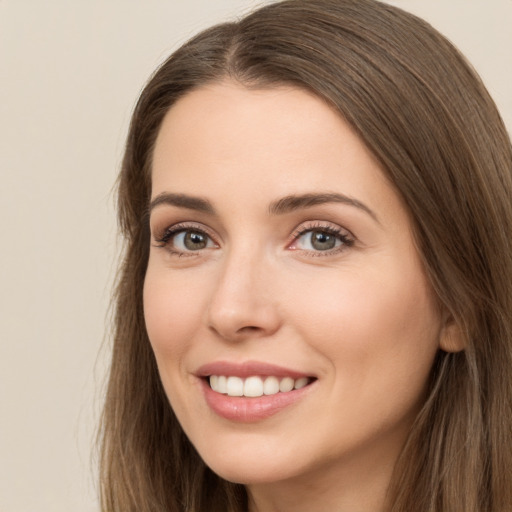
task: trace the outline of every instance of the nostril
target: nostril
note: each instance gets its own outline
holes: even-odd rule
[[[254,332],[260,330],[261,328],[254,326],[246,326],[238,330],[238,332]]]
[[[214,303],[209,309],[207,321],[209,329],[216,333],[225,340],[234,341],[240,341],[246,338],[265,336],[270,336],[280,327],[280,318],[274,306],[266,302],[263,304],[247,299],[246,303],[237,303],[228,307],[222,307],[221,303]]]

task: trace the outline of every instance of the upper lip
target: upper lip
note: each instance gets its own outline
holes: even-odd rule
[[[207,377],[212,375],[231,376],[236,376],[242,378],[246,378],[252,376],[261,376],[290,377],[296,379],[304,377],[312,377],[312,375],[308,374],[281,366],[269,363],[254,361],[246,361],[242,363],[238,363],[227,361],[216,361],[200,366],[195,373],[199,377]]]

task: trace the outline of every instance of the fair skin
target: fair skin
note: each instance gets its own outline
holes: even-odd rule
[[[223,81],[197,89],[179,100],[167,113],[156,142],[152,169],[151,248],[144,290],[144,306],[147,329],[166,394],[184,430],[206,463],[223,478],[247,485],[251,512],[303,511],[382,512],[392,468],[423,399],[428,376],[437,350],[444,347],[447,329],[421,265],[413,240],[408,213],[371,153],[338,114],[317,97],[299,89],[286,87],[258,90]],[[273,374],[280,380],[287,376],[295,383],[302,377],[300,389],[256,397],[227,395],[209,388],[209,373],[238,377],[242,383],[253,374],[260,383]]]

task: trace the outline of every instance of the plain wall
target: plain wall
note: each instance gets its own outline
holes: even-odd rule
[[[112,191],[121,157],[130,114],[140,89],[150,73],[177,45],[205,26],[246,12],[261,2],[243,0],[0,0],[0,225],[0,512],[97,512],[95,460],[90,457],[102,394],[102,386],[108,359],[108,345],[99,351],[106,333],[108,307],[117,243]],[[397,0],[389,2],[421,15],[444,33],[468,56],[490,89],[508,126],[512,130],[512,0]]]

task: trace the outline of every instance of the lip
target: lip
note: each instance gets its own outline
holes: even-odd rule
[[[198,377],[203,378],[214,375],[236,376],[242,378],[246,378],[252,376],[258,376],[262,377],[273,376],[280,378],[286,377],[290,377],[294,379],[298,379],[304,377],[315,377],[314,375],[308,374],[281,366],[257,361],[246,361],[242,363],[237,363],[226,361],[218,361],[203,365],[195,372]]]
[[[242,378],[253,376],[264,377],[268,376],[297,378],[308,377],[315,378],[312,375],[272,364],[253,361],[248,361],[240,364],[226,361],[219,361],[204,365],[197,370],[196,375],[199,379],[205,400],[210,409],[219,416],[232,422],[245,423],[251,423],[261,421],[277,414],[286,408],[295,404],[303,399],[312,389],[316,383],[316,379],[305,387],[287,392],[280,392],[273,395],[264,395],[260,397],[232,397],[213,391],[209,385],[207,377],[211,375],[217,375],[236,376]]]

